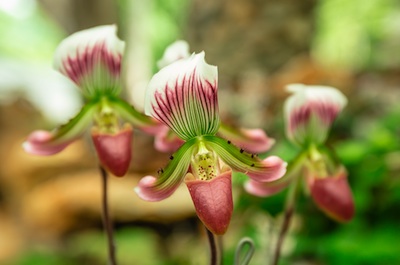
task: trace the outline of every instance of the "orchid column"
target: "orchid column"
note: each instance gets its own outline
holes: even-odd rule
[[[129,168],[131,157],[132,124],[149,132],[156,132],[158,126],[155,121],[140,113],[119,97],[122,89],[121,70],[124,48],[124,42],[118,39],[116,35],[117,26],[112,25],[108,26],[101,26],[81,31],[71,35],[61,42],[55,53],[54,62],[55,69],[67,77],[77,85],[86,101],[80,112],[66,124],[52,131],[34,131],[23,145],[26,152],[37,155],[52,155],[61,151],[78,138],[82,136],[87,129],[91,126],[91,135],[101,166],[101,174],[103,178],[103,210],[104,222],[109,238],[109,251],[111,264],[115,264],[114,249],[112,241],[112,228],[108,217],[107,196],[107,175],[105,169],[117,176],[124,176]]]
[[[185,142],[170,158],[170,162],[165,168],[160,170],[158,177],[147,176],[142,179],[135,190],[142,199],[149,201],[158,201],[169,197],[178,187],[184,181],[188,188],[198,216],[208,230],[217,235],[221,235],[225,233],[228,227],[233,210],[231,176],[233,170],[244,172],[252,179],[262,183],[276,180],[282,177],[286,170],[286,163],[277,157],[271,156],[261,160],[256,156],[234,146],[230,141],[216,136],[220,125],[220,120],[218,112],[217,81],[217,67],[207,64],[204,59],[205,54],[202,52],[172,63],[160,70],[150,81],[147,92],[145,106],[145,112],[170,128]]]

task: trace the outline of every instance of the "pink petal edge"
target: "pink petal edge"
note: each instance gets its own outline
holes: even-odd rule
[[[275,143],[275,139],[271,138],[269,138],[265,132],[261,129],[242,129],[240,130],[247,139],[246,139],[242,141],[236,140],[232,140],[234,144],[240,147],[249,152],[254,153],[262,153],[268,151],[274,144]]]
[[[153,176],[145,176],[139,181],[138,185],[134,189],[134,190],[138,196],[142,199],[146,201],[154,202],[156,201],[160,201],[167,198],[172,195],[179,186],[180,184],[168,189],[158,189],[154,186],[157,180],[157,178]]]
[[[264,170],[261,172],[260,171],[254,172],[256,171],[250,172],[245,172],[250,178],[256,181],[261,182],[269,182],[277,180],[284,176],[286,172],[287,163],[285,162],[280,158],[276,156],[270,156],[261,161],[264,166]]]
[[[266,197],[274,195],[278,193],[288,186],[289,182],[286,182],[278,184],[272,186],[266,185],[269,183],[255,181],[250,179],[250,180],[245,183],[244,187],[247,192],[255,196],[262,197]]]
[[[170,132],[168,127],[164,127],[167,129],[163,131],[159,131],[161,132],[155,136],[155,140],[154,145],[157,151],[164,152],[166,153],[169,152],[171,153],[177,151],[181,145],[185,142],[181,139],[175,134],[169,135],[169,131]]]
[[[68,146],[73,140],[67,142],[63,142],[58,144],[51,143],[53,135],[51,132],[46,131],[42,130],[32,132],[27,139],[22,145],[23,149],[30,154],[42,156],[47,156],[55,154],[60,152]]]

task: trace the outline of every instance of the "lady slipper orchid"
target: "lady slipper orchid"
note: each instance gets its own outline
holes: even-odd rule
[[[61,151],[78,138],[92,125],[91,136],[101,164],[116,176],[123,176],[128,170],[131,158],[132,127],[124,122],[128,122],[148,131],[157,131],[157,123],[146,116],[137,112],[133,107],[118,97],[122,89],[121,74],[121,65],[124,49],[124,42],[118,39],[116,35],[116,25],[106,25],[84,30],[73,34],[62,41],[55,52],[54,63],[55,69],[74,82],[79,88],[87,102],[77,115],[66,124],[50,132],[46,131],[36,131],[31,134],[23,145],[26,152],[37,155],[52,155]]]
[[[318,207],[329,216],[338,221],[345,222],[351,220],[354,214],[354,204],[351,191],[347,179],[346,169],[336,161],[330,150],[324,146],[327,135],[332,124],[347,102],[346,98],[341,92],[334,88],[321,86],[308,86],[300,84],[288,85],[288,90],[295,93],[285,101],[285,116],[287,137],[294,143],[302,147],[303,151],[298,157],[298,159],[289,165],[288,174],[279,180],[267,183],[263,183],[255,180],[251,180],[246,183],[246,190],[250,193],[254,195],[263,197],[272,195],[282,190],[287,186],[292,183],[293,179],[297,177],[296,173],[302,172],[306,179],[307,187],[311,196]]]
[[[268,136],[262,129],[255,129],[237,128],[221,123],[218,130],[217,134],[223,138],[228,139],[234,144],[250,153],[263,153],[269,150],[276,141]],[[189,45],[185,40],[178,40],[168,46],[164,52],[163,57],[156,63],[160,69],[170,64],[179,60],[190,58]],[[166,129],[162,130],[156,135],[155,146],[157,150],[164,152],[172,152],[176,151],[178,147],[182,145],[184,141],[173,132],[166,127]]]
[[[161,69],[152,79],[149,84],[146,97],[145,108],[146,113],[167,126],[184,141],[177,151],[170,157],[170,161],[166,167],[160,170],[158,177],[146,176],[139,183],[135,190],[142,199],[149,201],[158,201],[169,197],[178,187],[184,181],[188,188],[193,201],[197,214],[206,227],[212,232],[219,235],[224,234],[229,224],[233,209],[231,179],[233,170],[244,172],[252,179],[261,182],[267,182],[279,179],[283,176],[286,170],[286,163],[274,155],[263,160],[252,154],[245,152],[228,141],[216,135],[220,126],[218,110],[217,83],[217,67],[207,64],[204,59],[205,53],[201,52],[184,59],[179,60]]]

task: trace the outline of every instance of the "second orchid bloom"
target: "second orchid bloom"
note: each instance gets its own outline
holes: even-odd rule
[[[346,97],[338,90],[332,87],[320,86],[310,86],[299,84],[293,84],[288,86],[288,91],[294,93],[286,100],[284,111],[285,111],[286,133],[289,140],[293,143],[300,147],[302,151],[295,160],[290,164],[288,172],[285,177],[281,179],[268,184],[269,185],[252,180],[247,183],[246,187],[249,192],[257,196],[269,196],[274,194],[289,185],[295,185],[297,178],[302,176],[306,186],[306,190],[320,209],[333,219],[343,222],[351,220],[354,214],[354,204],[351,190],[348,183],[346,170],[335,157],[332,150],[324,145],[329,131],[334,121],[347,103]]]
[[[153,77],[148,86],[145,105],[145,112],[160,122],[166,125],[185,142],[170,158],[170,161],[166,167],[160,170],[158,177],[147,176],[142,179],[136,189],[137,194],[143,199],[149,201],[158,201],[169,197],[179,186],[183,181],[187,185],[198,216],[207,228],[212,232],[219,235],[224,234],[228,227],[233,210],[231,177],[232,179],[232,170],[244,172],[252,179],[261,183],[266,183],[280,178],[286,173],[286,163],[276,156],[270,156],[263,160],[259,159],[256,155],[248,153],[232,144],[228,139],[224,139],[216,135],[220,127],[217,90],[218,86],[218,80],[217,67],[207,64],[204,59],[204,51],[172,63],[163,68]]]
[[[119,97],[122,89],[121,68],[124,50],[124,43],[116,35],[117,29],[115,25],[106,25],[84,30],[73,34],[62,41],[55,52],[54,61],[54,68],[75,83],[79,88],[86,101],[80,112],[66,124],[50,132],[41,130],[32,132],[23,146],[26,152],[37,155],[52,155],[60,152],[72,142],[81,136],[90,126],[92,139],[101,165],[117,176],[123,176],[127,172],[131,159],[131,151],[132,129],[131,124],[148,132],[157,133],[159,125],[153,120],[137,111],[128,103]]]

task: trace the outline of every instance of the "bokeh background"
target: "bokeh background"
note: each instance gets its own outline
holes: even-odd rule
[[[21,145],[27,135],[35,129],[51,129],[69,119],[81,106],[82,100],[73,84],[51,69],[53,52],[60,41],[73,32],[102,24],[118,24],[120,38],[127,42],[127,51],[124,68],[125,97],[140,109],[141,98],[131,93],[142,89],[157,70],[156,63],[167,45],[178,39],[188,40],[192,52],[206,51],[206,61],[218,66],[220,111],[224,121],[233,125],[262,128],[278,141],[269,154],[278,154],[289,162],[298,150],[285,140],[282,107],[287,94],[284,88],[288,83],[322,84],[336,87],[348,96],[349,104],[336,122],[328,141],[347,168],[356,206],[356,216],[348,224],[338,224],[324,216],[306,195],[299,196],[295,216],[283,249],[282,264],[344,264],[375,265],[400,264],[400,6],[397,0],[229,0],[0,0],[0,264],[37,265],[106,264],[106,241],[102,229],[100,206],[100,180],[97,163],[89,137],[76,142],[61,153],[51,157],[36,157],[23,153]],[[111,178],[110,204],[115,227],[119,264],[155,265],[160,264],[208,264],[208,247],[204,231],[197,218],[185,186],[164,202],[152,203],[140,201],[132,189],[141,176],[154,173],[167,162],[168,155],[154,151],[151,138],[137,130],[134,140],[132,166],[126,178]],[[267,264],[282,217],[285,192],[271,198],[256,198],[245,193],[242,188],[243,176],[237,174],[234,187],[235,209],[230,227],[224,238],[224,264],[232,264],[235,246],[241,237],[249,236],[256,242],[256,252],[250,265]]]

